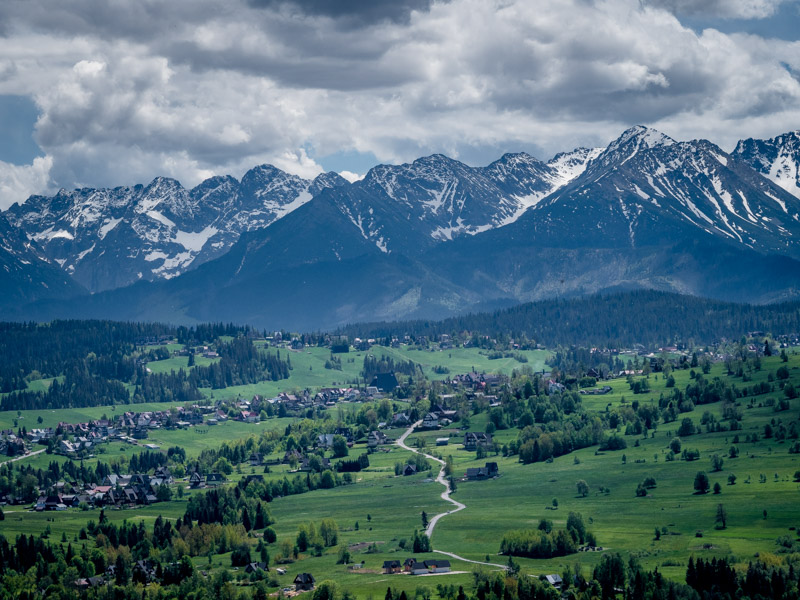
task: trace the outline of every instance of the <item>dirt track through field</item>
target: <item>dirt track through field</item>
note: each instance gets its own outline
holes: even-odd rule
[[[445,491],[441,495],[442,499],[454,505],[453,509],[433,516],[429,521],[425,534],[430,538],[432,544],[432,536],[436,525],[439,521],[442,518],[467,508],[466,505],[451,498],[450,486],[445,475],[445,461],[416,449],[405,444],[405,439],[423,422],[420,420],[410,426],[398,439],[396,443],[401,447],[409,451],[423,456],[441,465],[436,481],[445,487]],[[485,565],[507,570],[507,566],[495,563],[471,560],[460,556],[454,553],[440,550],[432,550],[435,552],[469,563]]]

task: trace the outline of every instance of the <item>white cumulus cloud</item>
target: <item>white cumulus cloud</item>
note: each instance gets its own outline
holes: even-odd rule
[[[435,151],[483,165],[507,151],[527,150],[543,158],[579,145],[603,146],[631,124],[648,124],[680,139],[704,137],[729,148],[741,137],[773,136],[800,124],[800,43],[706,29],[699,33],[681,24],[682,15],[702,13],[720,18],[758,18],[773,14],[781,2],[765,0],[687,2],[683,0],[566,0],[544,3],[521,0],[381,1],[362,11],[334,7],[328,3],[279,0],[233,1],[223,11],[211,0],[175,0],[166,4],[46,1],[0,3],[0,30],[5,48],[0,63],[0,93],[32,96],[41,112],[34,137],[50,161],[46,170],[3,168],[5,180],[30,183],[7,187],[7,197],[20,201],[28,190],[43,191],[51,187],[106,186],[146,183],[159,174],[174,177],[191,187],[212,174],[242,175],[249,167],[266,162],[308,178],[324,170],[313,158],[351,150],[374,154],[380,162],[406,161]]]

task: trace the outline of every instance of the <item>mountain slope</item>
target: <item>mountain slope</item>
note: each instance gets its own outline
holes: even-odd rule
[[[689,240],[700,234],[726,240],[763,253],[775,253],[800,258],[800,201],[708,141],[676,142],[656,131],[637,126],[627,131],[592,162],[581,176],[537,205],[535,209],[520,220],[527,234],[546,244],[607,247],[649,245]]]
[[[745,162],[757,171],[794,196],[800,199],[800,129],[766,140],[749,139],[740,141],[732,154],[738,159]]]
[[[92,291],[99,291],[121,287],[140,280],[169,279],[226,252],[244,231],[266,226],[300,206],[324,188],[347,184],[337,174],[324,174],[310,182],[267,165],[251,169],[240,182],[230,176],[210,178],[191,190],[185,190],[175,179],[157,178],[147,186],[61,191],[54,197],[33,196],[22,205],[14,204],[5,214],[12,223],[41,245],[46,256],[60,265],[69,275]]]
[[[508,154],[485,168],[473,168],[438,154],[396,167],[377,166],[359,183],[322,189],[310,199],[296,195],[298,208],[285,201],[297,192],[288,179],[276,188],[286,195],[266,211],[271,216],[284,207],[294,208],[269,226],[242,233],[228,252],[172,279],[138,284],[69,303],[44,300],[18,311],[18,317],[87,316],[184,322],[224,319],[265,327],[328,328],[363,320],[438,317],[483,308],[553,297],[579,296],[606,290],[655,289],[729,300],[763,303],[800,297],[800,201],[740,160],[707,141],[677,142],[654,130],[634,126],[603,150],[579,150],[544,163],[524,154]],[[253,172],[252,193],[242,181],[238,197],[255,220],[265,203],[257,193],[275,178],[265,169]],[[202,189],[204,198],[234,183],[221,177]],[[171,221],[194,206],[190,197],[187,208],[172,210],[148,207]]]
[[[0,308],[5,312],[27,302],[53,298],[64,298],[86,294],[86,290],[73,281],[56,266],[45,261],[42,257],[41,250],[35,243],[28,240],[0,214]]]

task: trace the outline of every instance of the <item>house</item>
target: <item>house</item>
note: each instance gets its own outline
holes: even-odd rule
[[[216,486],[220,485],[224,483],[225,479],[223,475],[219,473],[208,473],[205,478],[205,482],[206,486]]]
[[[311,460],[309,457],[304,457],[298,469],[305,472],[312,471]],[[318,457],[320,463],[320,467],[322,470],[331,469],[330,459],[323,457]]]
[[[399,385],[395,373],[391,372],[389,373],[380,373],[375,375],[370,383],[370,387],[375,387],[381,392],[388,393],[394,391]]]
[[[256,423],[260,421],[259,414],[255,412],[245,410],[240,412],[237,416],[237,420],[247,423]]]
[[[464,443],[465,450],[475,450],[480,446],[486,448],[493,446],[492,439],[492,435],[487,433],[473,432],[469,432],[465,434]]]
[[[557,574],[545,575],[545,580],[556,589],[561,590],[563,582],[561,576]]]
[[[313,576],[309,573],[301,573],[296,576],[294,580],[295,588],[298,591],[307,591],[315,589],[315,580]]]
[[[424,561],[424,564],[428,571],[432,573],[441,573],[450,572],[451,568],[450,562],[447,560],[432,560],[434,559]]]
[[[189,479],[189,483],[191,488],[196,488],[203,487],[204,483],[203,477],[196,471],[192,473]]]
[[[441,438],[437,438],[436,441],[436,446],[444,446],[448,445],[449,441],[449,438],[445,437]]]
[[[44,510],[52,511],[53,510],[66,510],[67,506],[65,505],[61,496],[55,495],[50,495],[46,497],[44,505]]]
[[[330,448],[333,446],[334,434],[320,434],[317,438],[316,442],[317,446],[321,448]]]
[[[401,572],[401,565],[400,561],[396,560],[387,560],[383,562],[383,570],[384,574],[393,574]]]
[[[412,557],[406,559],[403,564],[403,567],[405,571],[413,575],[421,575],[433,573],[443,573],[450,572],[451,568],[451,563],[447,560],[437,560],[433,559],[422,561],[418,561]]]
[[[422,426],[429,429],[439,429],[439,420],[438,416],[434,413],[430,412],[425,415],[423,419]]]
[[[404,476],[407,476],[416,474],[417,470],[417,469],[416,465],[410,464],[406,464],[402,472]]]
[[[391,420],[392,426],[399,427],[403,426],[407,426],[411,424],[410,416],[404,412],[394,414]]]
[[[261,454],[257,452],[252,452],[249,458],[249,462],[251,466],[261,466],[263,462],[263,458]]]
[[[266,562],[250,562],[245,568],[245,573],[249,574],[254,573],[261,571],[267,571],[269,570],[268,566]]]
[[[334,431],[334,435],[340,435],[345,438],[348,445],[354,443],[354,437],[351,429],[347,427],[337,427]]]
[[[168,468],[164,466],[157,468],[154,473],[153,478],[151,478],[150,484],[151,486],[162,485],[171,485],[174,481],[172,474]]]
[[[367,441],[368,447],[373,448],[385,444],[389,443],[389,438],[383,433],[379,431],[371,431],[368,436]]]
[[[469,480],[481,480],[499,476],[499,469],[496,462],[487,462],[484,467],[476,468],[467,468],[466,477]]]
[[[291,450],[286,452],[282,460],[282,464],[288,464],[294,461],[299,462],[303,461],[305,457],[300,451],[296,449]]]
[[[604,395],[609,393],[613,390],[611,387],[606,385],[601,388],[583,389],[579,390],[580,395]]]
[[[72,442],[65,440],[61,440],[59,443],[58,449],[60,453],[67,455],[75,453],[77,449]]]
[[[134,579],[146,583],[148,583],[156,580],[156,572],[149,560],[138,560],[134,565],[132,570]]]

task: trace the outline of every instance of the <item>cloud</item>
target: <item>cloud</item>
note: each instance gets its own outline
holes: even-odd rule
[[[364,178],[365,175],[351,172],[351,171],[344,170],[339,172],[340,176],[351,183],[358,181]]]
[[[716,17],[726,19],[763,19],[774,15],[782,4],[797,1],[795,0],[644,0],[647,5],[666,9],[676,14],[701,17]]]
[[[49,173],[52,166],[52,156],[36,157],[30,165],[17,165],[0,161],[0,210],[5,210],[15,202],[20,202],[33,194],[47,191],[50,178]]]
[[[661,128],[676,139],[706,137],[729,148],[741,137],[774,135],[798,127],[800,107],[800,43],[705,29],[698,33],[680,23],[681,16],[691,9],[680,0],[568,0],[546,4],[512,0],[475,0],[384,2],[273,1],[229,3],[224,10],[209,0],[175,0],[169,3],[112,3],[84,0],[68,3],[45,0],[35,3],[0,3],[4,50],[0,63],[0,93],[33,97],[38,111],[34,137],[49,159],[49,181],[31,177],[43,187],[107,186],[146,183],[159,174],[174,177],[191,187],[210,175],[229,173],[238,177],[255,164],[269,163],[310,178],[323,170],[313,157],[348,156],[360,162],[337,164],[336,170],[364,173],[363,156],[383,162],[407,161],[436,151],[484,165],[506,151],[526,150],[543,158],[579,145],[605,145],[629,125],[642,123]],[[778,2],[724,3],[699,3],[718,16],[767,14]],[[25,185],[7,193],[22,195]]]
[[[343,20],[347,23],[355,26],[387,21],[407,23],[412,11],[425,11],[430,7],[432,0],[338,0],[334,2],[327,0],[250,0],[249,4],[254,7],[270,9],[285,8],[295,9],[307,15],[321,15]]]

